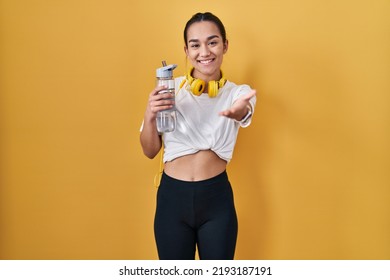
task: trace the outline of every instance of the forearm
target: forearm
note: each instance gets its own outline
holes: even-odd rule
[[[161,148],[162,144],[161,136],[158,133],[156,127],[155,120],[147,121],[145,119],[144,123],[143,128],[140,135],[140,140],[143,151],[143,152],[148,158],[152,159],[157,155]]]

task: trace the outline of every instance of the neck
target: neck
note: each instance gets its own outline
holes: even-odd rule
[[[216,73],[217,74],[209,75],[205,75],[198,71],[194,68],[191,72],[191,76],[197,79],[200,79],[206,82],[206,86],[208,82],[211,81],[215,80],[216,81],[220,80],[222,76],[220,68]],[[207,85],[206,88],[207,90]]]

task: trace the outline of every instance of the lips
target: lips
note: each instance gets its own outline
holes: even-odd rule
[[[213,62],[215,59],[209,59],[207,60],[198,60],[197,62],[203,65],[207,65]]]

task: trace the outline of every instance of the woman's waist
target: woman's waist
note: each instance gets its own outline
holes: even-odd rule
[[[164,172],[169,176],[176,179],[184,181],[199,181],[208,179],[216,176],[226,170],[227,162],[216,155],[213,151],[209,150],[202,150],[193,154],[186,155],[165,163]]]

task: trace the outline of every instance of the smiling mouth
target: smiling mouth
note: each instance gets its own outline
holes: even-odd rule
[[[203,65],[207,65],[213,62],[215,59],[209,59],[207,60],[198,60],[197,62]]]

